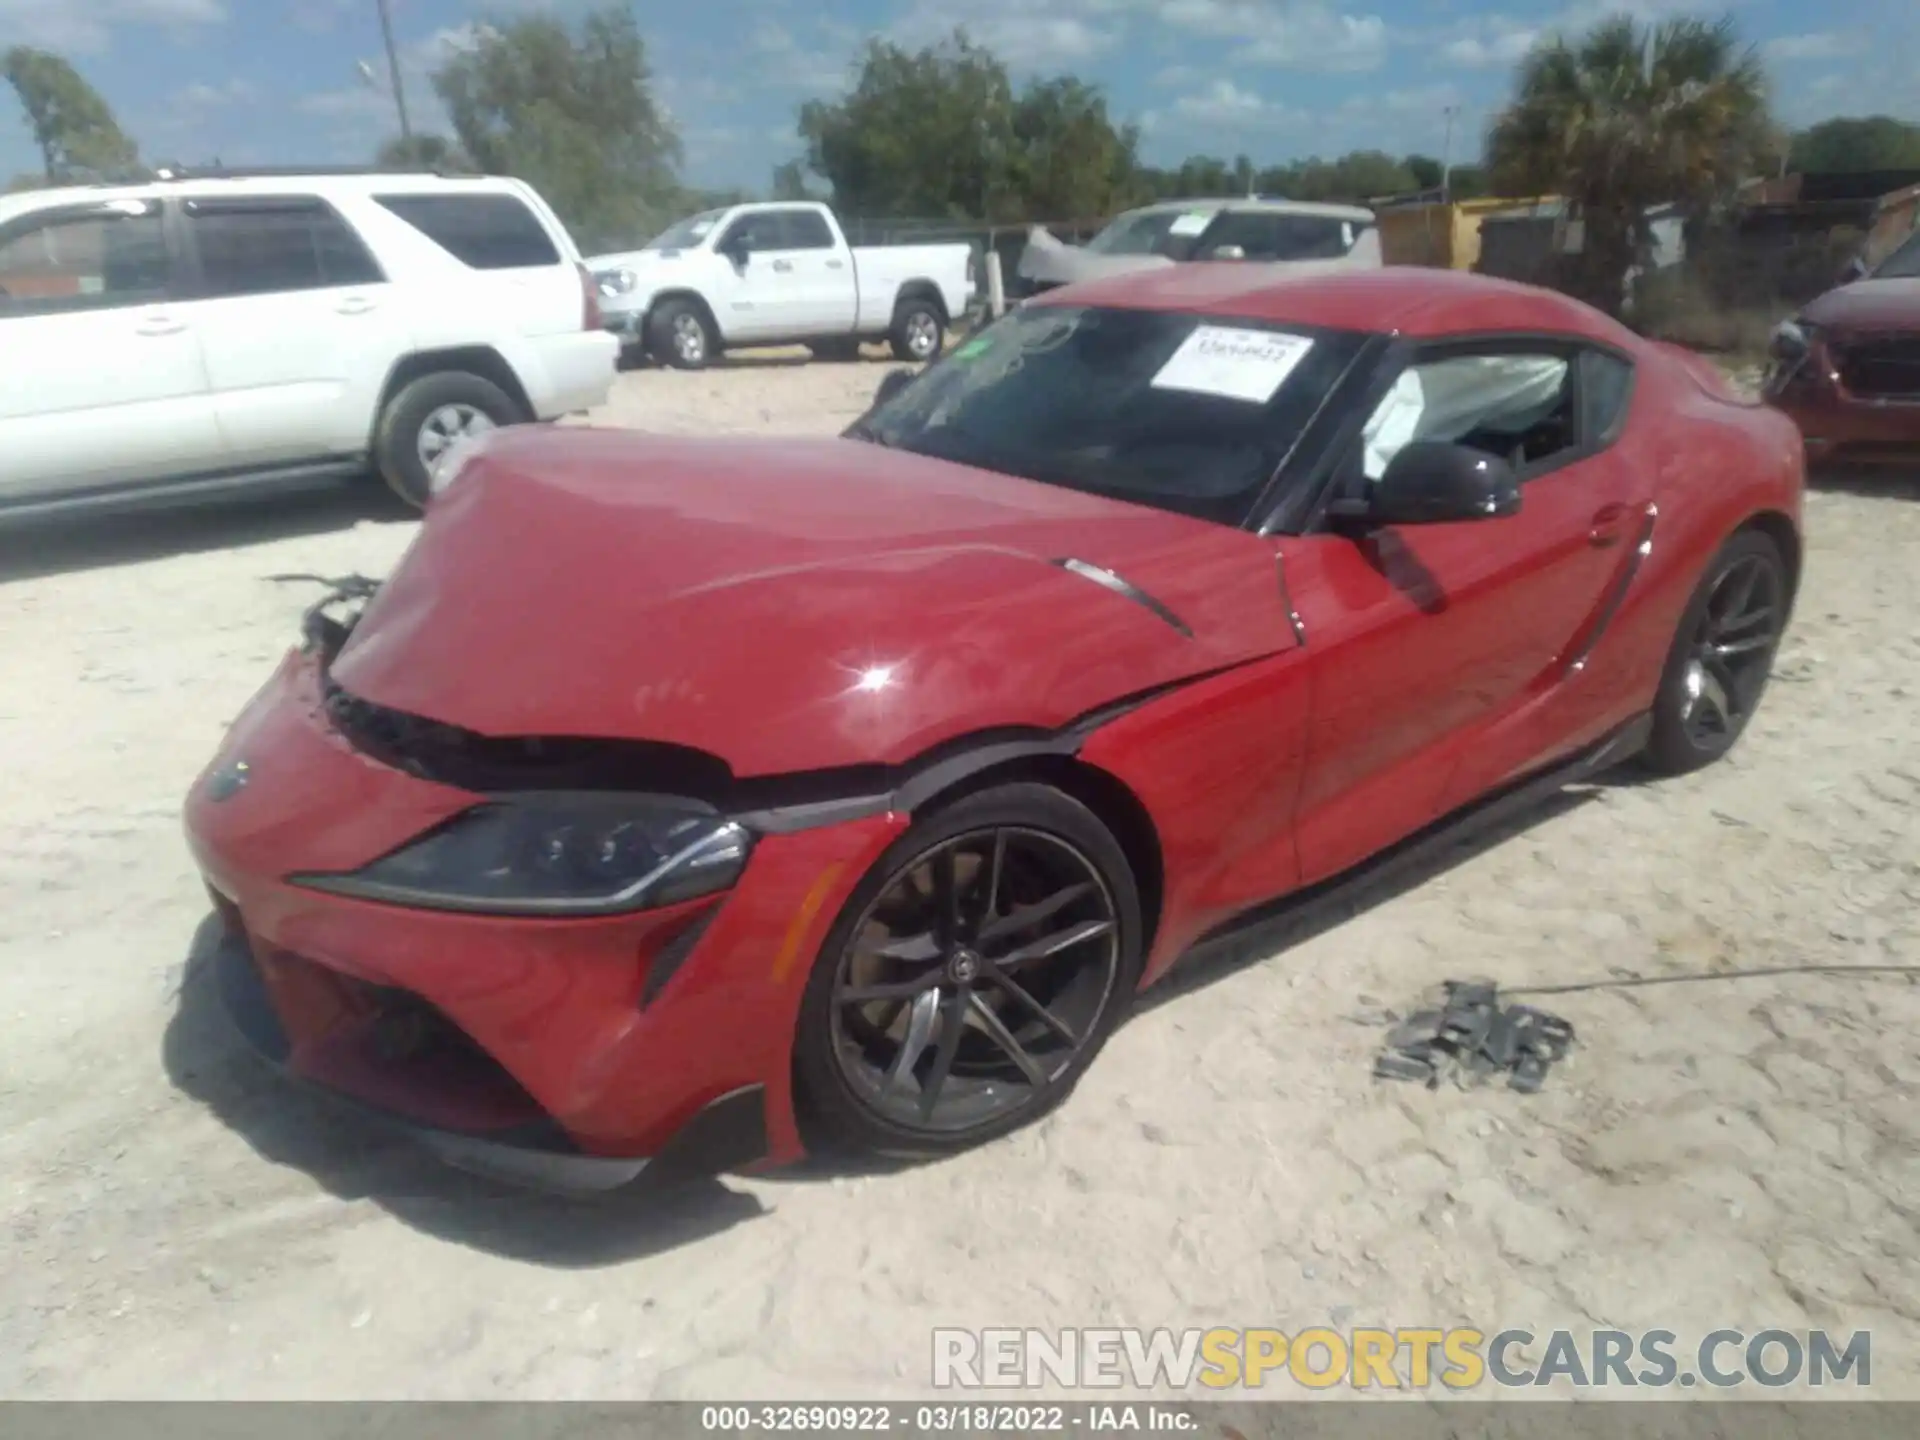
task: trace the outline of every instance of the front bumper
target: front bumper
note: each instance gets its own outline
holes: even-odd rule
[[[1900,399],[1865,397],[1852,394],[1846,388],[1824,345],[1817,345],[1807,354],[1789,361],[1774,360],[1761,390],[1766,402],[1787,414],[1800,429],[1809,463],[1910,464],[1920,455],[1920,403]]]
[[[812,959],[851,888],[904,822],[887,816],[761,839],[738,885],[728,894],[638,914],[563,920],[460,915],[350,899],[287,884],[288,873],[358,868],[479,798],[398,772],[354,750],[324,717],[315,660],[293,654],[242,716],[185,807],[189,842],[229,934],[220,963],[229,1008],[254,1047],[293,1078],[318,1086],[406,1127],[448,1161],[521,1183],[573,1191],[620,1187],[648,1172],[751,1168],[794,1160],[803,1153],[793,1106],[791,1041]],[[441,1026],[421,1053],[390,1044],[397,1014],[412,1033]],[[209,784],[245,758],[243,786]]]

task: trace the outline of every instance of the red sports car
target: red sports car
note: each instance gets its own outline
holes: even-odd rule
[[[1191,266],[1066,288],[1015,311],[896,388],[839,439],[678,439],[594,429],[498,431],[449,463],[412,548],[385,582],[326,600],[190,794],[186,825],[227,930],[217,974],[240,1026],[285,1070],[410,1125],[453,1162],[557,1188],[610,1188],[653,1172],[764,1167],[827,1144],[895,1154],[941,1154],[1008,1131],[1064,1097],[1134,1000],[1201,937],[1482,817],[1633,756],[1666,773],[1709,763],[1733,746],[1758,704],[1801,572],[1802,441],[1785,416],[1737,399],[1702,361],[1643,340],[1565,297],[1487,279],[1410,269],[1278,281],[1249,266]]]

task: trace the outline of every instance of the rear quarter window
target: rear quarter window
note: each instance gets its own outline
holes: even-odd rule
[[[559,264],[562,256],[538,216],[518,197],[505,194],[390,194],[375,197],[377,203],[423,234],[471,269],[496,270],[545,267]]]

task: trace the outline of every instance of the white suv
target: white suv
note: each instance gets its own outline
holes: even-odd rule
[[[604,330],[595,287],[563,225],[534,191],[514,179],[283,170],[165,178],[137,186],[70,188],[0,196],[0,518],[146,500],[171,500],[377,470],[404,499],[423,504],[437,458],[462,436],[510,423],[552,419],[603,403],[615,376],[617,341]]]

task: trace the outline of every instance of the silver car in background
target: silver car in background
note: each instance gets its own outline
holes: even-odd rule
[[[1298,265],[1315,270],[1380,267],[1382,260],[1374,213],[1363,207],[1256,198],[1165,201],[1119,214],[1084,246],[1067,245],[1042,227],[1034,227],[1016,268],[1015,295],[1022,297],[1067,284],[1191,261],[1244,261],[1252,263]]]

